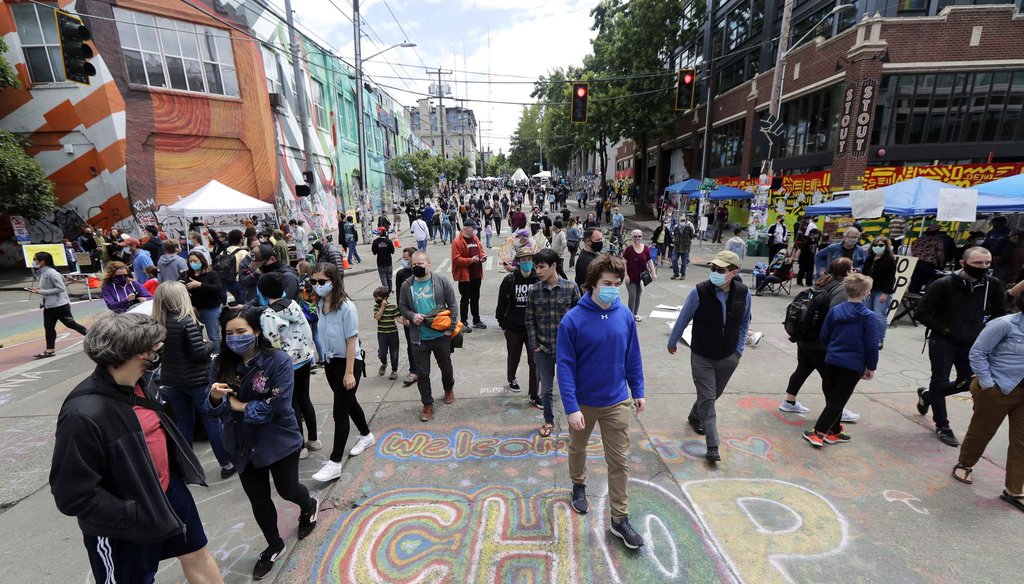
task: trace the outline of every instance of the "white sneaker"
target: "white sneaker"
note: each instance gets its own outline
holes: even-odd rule
[[[341,476],[342,464],[339,462],[335,462],[328,460],[319,471],[312,476],[315,481],[326,482],[337,479]]]
[[[841,421],[843,422],[852,423],[856,422],[860,419],[860,415],[854,412],[844,408],[842,414]]]
[[[311,451],[318,451],[322,449],[322,443],[319,439],[312,441],[305,441],[305,448],[307,448]]]
[[[307,447],[303,447],[300,451],[299,455],[299,459],[304,460],[308,458],[309,456],[309,451]]]
[[[810,409],[798,402],[792,404],[792,405],[785,401],[777,408],[781,411],[793,413],[805,414],[810,412]]]
[[[751,344],[756,346],[765,334],[762,332],[755,332],[751,337],[747,337],[751,339]]]
[[[365,436],[360,436],[355,444],[350,451],[350,456],[357,456],[375,444],[375,438],[372,432]]]

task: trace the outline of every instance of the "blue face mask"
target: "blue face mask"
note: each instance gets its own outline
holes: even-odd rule
[[[598,292],[598,297],[603,303],[611,305],[616,303],[619,299],[619,286],[600,286]]]
[[[333,285],[330,281],[322,284],[314,284],[313,289],[316,294],[322,298],[327,296],[333,289]]]
[[[189,264],[192,270],[194,271],[198,271],[202,268],[202,264],[198,262],[193,262]]]
[[[528,273],[532,272],[535,263],[531,262],[519,262],[520,267],[523,272]]]
[[[410,263],[409,260],[403,258],[400,261],[403,268],[408,268],[410,267]]]
[[[726,275],[716,272],[712,272],[709,278],[711,283],[716,286],[719,287],[723,286],[726,282]]]
[[[256,344],[256,336],[253,334],[244,334],[238,335],[227,336],[225,340],[227,347],[233,352],[239,355],[244,355],[250,351]]]
[[[258,304],[261,306],[267,306],[269,303],[264,295],[258,289],[257,291],[257,296]]]

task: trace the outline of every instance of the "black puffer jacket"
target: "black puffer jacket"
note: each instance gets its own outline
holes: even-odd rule
[[[173,388],[189,388],[202,386],[208,383],[213,347],[210,341],[204,340],[201,326],[194,320],[190,318],[181,319],[178,313],[171,312],[166,316],[166,334],[161,363],[160,378],[161,384]]]

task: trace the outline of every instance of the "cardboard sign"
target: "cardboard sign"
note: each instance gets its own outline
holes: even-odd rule
[[[855,190],[850,193],[851,211],[854,218],[863,219],[872,219],[881,217],[885,206],[884,193],[880,190]]]
[[[39,252],[47,252],[51,254],[53,258],[55,266],[63,267],[68,265],[63,244],[26,244],[21,246],[23,251],[25,263],[25,267],[31,268],[33,263],[34,255]]]
[[[910,281],[917,263],[917,258],[912,256],[895,255],[894,258],[896,262],[895,289],[890,298],[889,303],[889,310],[887,316],[887,324],[891,323],[901,302],[909,287]]]
[[[940,188],[937,210],[937,221],[975,221],[977,217],[977,209],[978,191],[973,189]]]

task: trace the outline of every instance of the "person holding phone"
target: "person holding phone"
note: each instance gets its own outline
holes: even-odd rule
[[[189,292],[193,306],[198,313],[206,331],[207,337],[219,351],[221,338],[220,333],[221,296],[222,284],[220,277],[211,267],[204,254],[192,250],[187,257],[188,268],[181,276],[180,280],[184,283]]]
[[[304,442],[292,409],[294,377],[292,360],[287,353],[272,348],[262,333],[261,317],[266,307],[249,306],[241,308],[230,308],[223,314],[223,344],[211,370],[210,415],[222,418],[224,445],[252,507],[254,516],[268,544],[255,565],[252,578],[259,580],[267,575],[286,548],[278,528],[279,515],[271,496],[270,481],[271,475],[278,494],[284,499],[299,506],[298,539],[305,539],[316,527],[319,503],[299,481],[298,472],[299,454]]]
[[[130,277],[127,264],[115,261],[107,264],[102,282],[102,296],[108,308],[115,313],[124,313],[144,299],[148,299],[152,297],[148,290]]]

